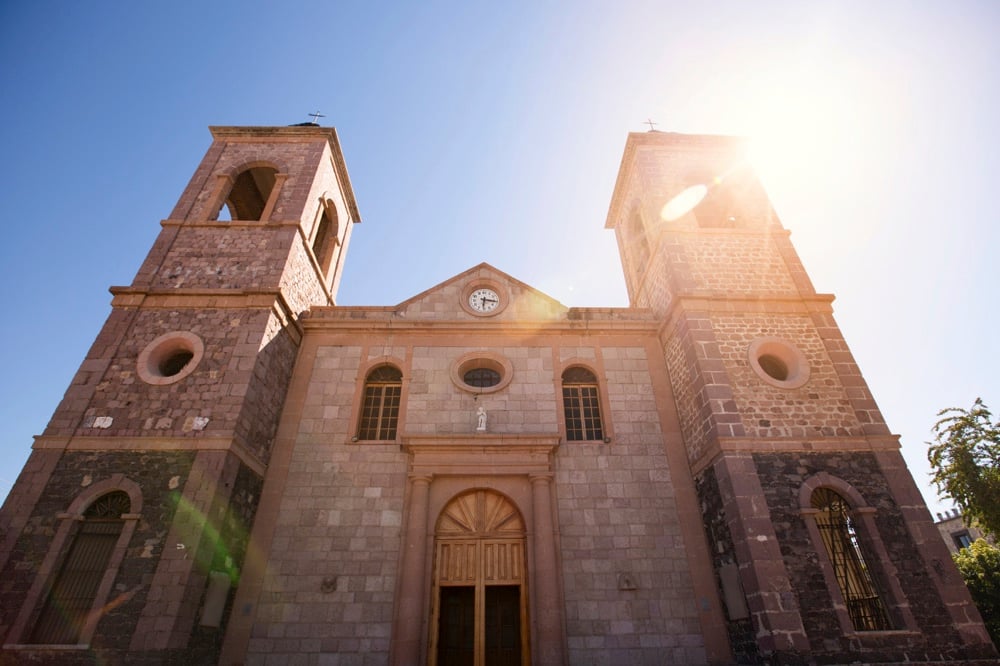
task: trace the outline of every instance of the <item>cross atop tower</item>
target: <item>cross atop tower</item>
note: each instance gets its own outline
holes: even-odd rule
[[[311,121],[315,124],[318,124],[318,118],[326,117],[323,113],[322,115],[319,111],[306,115],[309,115],[313,120]]]

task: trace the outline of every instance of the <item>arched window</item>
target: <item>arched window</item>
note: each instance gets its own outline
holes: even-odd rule
[[[364,389],[363,402],[357,437],[363,440],[392,440],[396,438],[397,424],[400,405],[402,378],[401,372],[393,366],[383,365],[372,370],[367,376]]]
[[[879,594],[863,553],[849,503],[842,496],[830,488],[820,487],[812,492],[811,502],[817,526],[855,631],[879,631],[893,629],[884,602]]]
[[[261,166],[244,170],[237,176],[229,193],[224,202],[224,206],[228,209],[228,219],[233,220],[239,220],[248,221],[261,220],[276,182],[277,170],[271,167]]]
[[[566,435],[568,440],[602,440],[604,436],[600,408],[597,378],[589,369],[575,366],[564,371],[562,376],[563,388],[563,398],[566,426]]]
[[[633,263],[634,269],[637,275],[643,274],[646,270],[650,254],[650,249],[645,227],[643,223],[640,211],[637,208],[632,214],[629,220],[628,229],[629,242],[633,245]]]
[[[111,558],[125,524],[122,516],[130,511],[130,497],[123,491],[115,491],[98,497],[85,511],[62,564],[49,590],[44,604],[27,642],[37,644],[74,644],[79,642],[82,629],[92,609],[99,587],[107,572]]]
[[[319,217],[315,226],[315,231],[312,242],[312,251],[323,272],[328,274],[336,245],[338,243],[339,231],[335,203],[325,199],[321,208]]]

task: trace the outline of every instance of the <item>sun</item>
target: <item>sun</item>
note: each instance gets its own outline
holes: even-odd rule
[[[819,39],[795,49],[757,53],[735,65],[731,55],[692,76],[688,110],[698,119],[698,125],[711,127],[717,133],[747,137],[747,161],[773,197],[809,200],[832,193],[851,195],[840,190],[861,169],[866,169],[865,148],[877,137],[872,119],[891,104],[888,82],[873,80],[873,76],[852,54],[841,52]],[[706,194],[712,182],[690,187],[675,197],[661,212],[664,219],[675,219],[695,206]]]
[[[869,169],[865,156],[866,149],[884,140],[885,133],[878,130],[879,120],[893,103],[890,90],[893,84],[873,80],[872,75],[849,55],[832,51],[803,53],[801,58],[788,63],[771,63],[760,70],[738,93],[743,102],[730,120],[740,134],[749,138],[748,160],[769,190],[798,193],[803,197],[821,192],[838,191],[861,170]]]

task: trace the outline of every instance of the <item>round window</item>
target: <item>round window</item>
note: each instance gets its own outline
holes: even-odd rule
[[[473,352],[464,355],[452,363],[451,378],[454,384],[461,389],[475,393],[488,393],[501,390],[508,385],[512,377],[512,365],[510,361],[501,355],[490,352]]]
[[[788,389],[797,388],[808,382],[809,376],[809,368],[805,356],[797,347],[786,341],[778,338],[761,338],[751,343],[748,350],[749,362],[754,371],[761,379],[774,386]]]
[[[204,355],[204,344],[197,335],[187,332],[171,332],[158,337],[147,345],[139,355],[137,362],[137,374],[145,382],[155,385],[164,385],[178,382],[193,372]]]
[[[757,360],[760,366],[768,376],[778,381],[786,381],[788,378],[788,368],[784,361],[772,354],[763,354]]]
[[[187,365],[193,360],[194,354],[190,350],[184,349],[178,349],[163,359],[158,366],[160,373],[163,377],[172,377],[182,372]]]

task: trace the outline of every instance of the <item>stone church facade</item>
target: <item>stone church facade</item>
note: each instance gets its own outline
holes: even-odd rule
[[[219,664],[622,664],[991,663],[998,656],[832,315],[832,296],[816,293],[756,177],[740,159],[741,143],[732,138],[652,132],[629,135],[607,220],[617,239],[630,298],[626,308],[569,308],[489,264],[480,264],[395,306],[338,307],[335,297],[354,225],[361,221],[335,130],[311,125],[279,128],[215,127],[209,148],[130,287],[113,287],[112,311],[0,512],[0,663]]]

